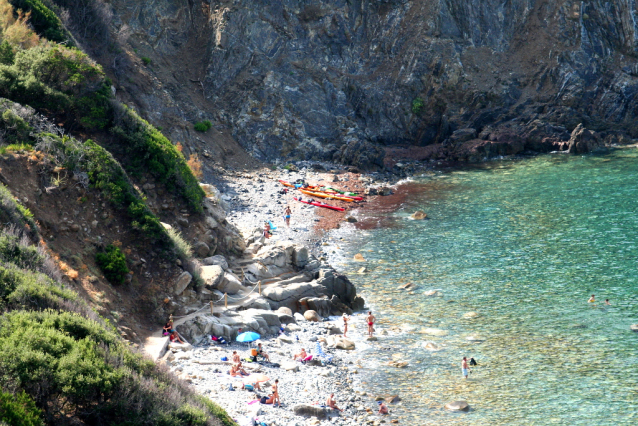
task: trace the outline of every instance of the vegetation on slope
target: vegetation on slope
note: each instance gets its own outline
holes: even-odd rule
[[[2,29],[0,49],[0,96],[22,104],[31,106],[47,115],[54,115],[66,122],[66,126],[72,129],[78,126],[89,131],[107,131],[116,137],[114,145],[129,173],[151,172],[171,192],[182,197],[193,211],[200,212],[204,194],[190,170],[182,153],[158,130],[140,117],[133,111],[113,99],[110,82],[99,65],[78,49],[41,39],[28,28],[24,15],[14,18],[7,0],[0,0],[0,11],[5,11],[4,23],[0,22]]]

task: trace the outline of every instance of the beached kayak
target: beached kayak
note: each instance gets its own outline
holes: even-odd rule
[[[318,207],[321,207],[330,209],[338,211],[345,211],[345,209],[340,207],[334,206],[329,205],[321,202],[315,201],[306,201],[295,197],[294,199],[303,203],[311,205]]]
[[[300,192],[304,193],[304,194],[316,197],[328,199],[332,199],[344,201],[348,202],[352,202],[357,201],[352,198],[342,196],[338,195],[324,193],[300,189]]]

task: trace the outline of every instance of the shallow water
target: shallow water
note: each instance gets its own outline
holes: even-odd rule
[[[331,263],[348,273],[379,319],[379,329],[391,331],[365,352],[360,387],[378,392],[398,392],[404,399],[398,410],[407,424],[466,425],[623,425],[638,424],[638,409],[633,402],[638,395],[637,336],[628,327],[638,321],[638,291],[636,273],[638,258],[638,151],[621,149],[604,156],[573,157],[562,155],[496,162],[474,169],[420,178],[409,185],[409,195],[394,213],[365,211],[361,230],[343,228],[332,235],[340,249],[329,255]],[[442,407],[447,401],[466,399],[473,409],[467,414],[447,413]],[[475,357],[479,363],[467,381],[461,377],[460,362],[462,356]],[[394,356],[411,360],[405,370],[380,365]],[[417,209],[425,211],[430,219],[421,222],[407,219]],[[430,336],[421,332],[425,327],[447,330],[448,336]],[[444,348],[431,353],[420,345],[429,340]],[[417,286],[412,294],[396,287],[409,282]],[[426,297],[424,292],[439,288],[442,297]],[[350,260],[359,252],[367,258],[365,264]],[[462,315],[473,310],[481,315],[475,319],[464,319]],[[363,266],[371,270],[365,274],[352,273]],[[586,303],[591,294],[596,294],[596,304]],[[600,303],[609,297],[611,306]]]

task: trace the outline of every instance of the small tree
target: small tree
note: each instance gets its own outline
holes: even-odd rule
[[[203,178],[202,166],[201,159],[200,161],[197,154],[191,154],[188,159],[187,163],[192,173],[196,178],[200,180]]]
[[[196,123],[194,126],[194,129],[199,132],[205,132],[209,130],[212,126],[212,123],[208,120],[204,120],[204,121]]]
[[[105,250],[96,254],[96,262],[104,274],[108,281],[115,285],[123,284],[129,271],[127,267],[125,255],[119,248],[112,244],[109,244]]]
[[[412,101],[412,109],[411,107],[412,112],[416,115],[418,115],[422,113],[424,109],[424,102],[421,98],[417,98]]]

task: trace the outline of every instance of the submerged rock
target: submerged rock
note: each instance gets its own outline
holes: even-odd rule
[[[470,407],[468,403],[467,402],[463,400],[458,400],[460,401],[455,401],[445,404],[445,409],[452,411],[465,411],[463,412],[469,411]]]

